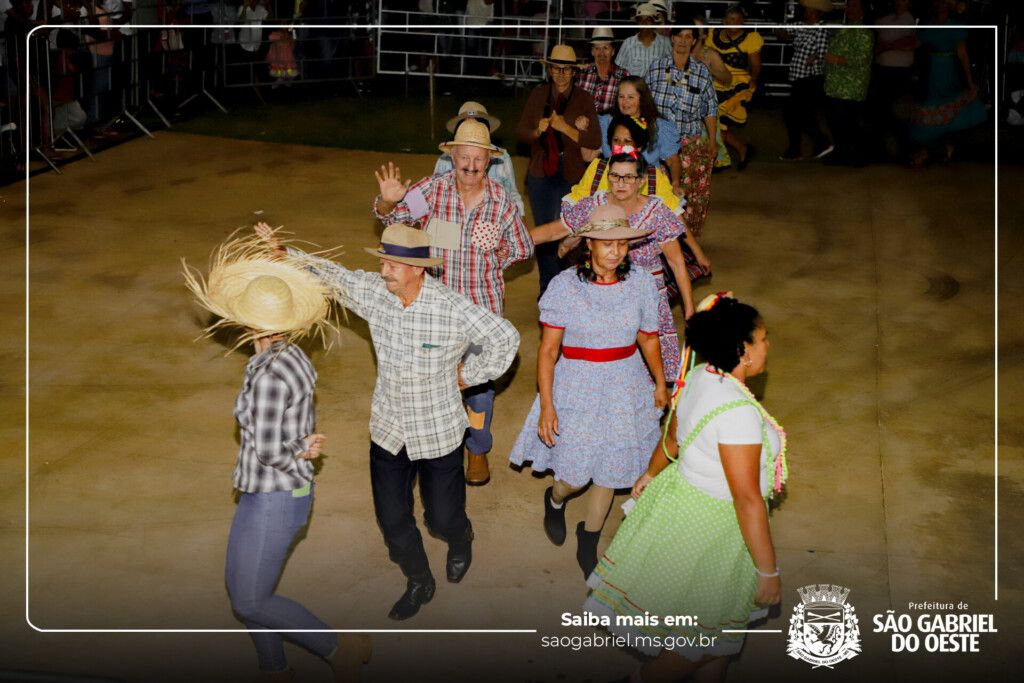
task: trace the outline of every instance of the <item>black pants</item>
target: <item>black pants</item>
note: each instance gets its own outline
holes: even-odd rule
[[[828,147],[828,139],[820,129],[817,118],[823,99],[823,76],[812,76],[793,81],[790,95],[784,106],[784,119],[788,135],[787,156],[799,156],[802,151],[802,135],[807,133],[813,144],[815,155]]]
[[[405,447],[396,456],[371,441],[370,456],[371,482],[376,516],[389,550],[390,559],[398,564],[407,577],[419,577],[431,571],[413,512],[413,489],[418,475],[426,522],[432,532],[446,540],[450,547],[457,548],[471,539],[471,525],[465,511],[466,487],[463,466],[463,447],[461,443],[451,454],[437,458],[410,461]]]
[[[886,67],[876,65],[872,74],[868,100],[868,115],[871,132],[872,153],[879,158],[887,158],[886,141],[889,136],[893,136],[896,140],[899,158],[905,157],[908,151],[907,131],[907,119],[902,117],[897,107],[901,100],[905,103],[909,100],[913,84],[913,67]],[[908,105],[904,111],[910,111]]]
[[[860,166],[866,163],[867,159],[864,143],[865,138],[863,124],[864,102],[848,100],[830,97],[826,97],[826,116],[833,135],[835,150],[827,162],[838,163]]]
[[[566,179],[561,170],[553,176],[538,176],[528,175],[526,183],[535,225],[539,226],[559,219],[561,212],[561,200],[571,189],[573,184]],[[552,242],[539,245],[534,249],[538,265],[540,284],[540,296],[544,293],[549,283],[561,270],[558,254],[558,242]]]

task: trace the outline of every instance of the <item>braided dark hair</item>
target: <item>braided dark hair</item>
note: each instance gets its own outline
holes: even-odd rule
[[[757,309],[734,298],[722,297],[710,310],[697,312],[686,323],[686,343],[714,367],[725,372],[731,371],[738,365],[745,350],[744,344],[754,344],[754,331],[765,325]]]

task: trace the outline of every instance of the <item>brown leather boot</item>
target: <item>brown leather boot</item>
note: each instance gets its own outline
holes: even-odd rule
[[[489,481],[490,475],[487,457],[486,455],[477,454],[467,451],[468,457],[468,461],[466,473],[466,481],[467,485],[476,486],[481,486],[485,484]]]

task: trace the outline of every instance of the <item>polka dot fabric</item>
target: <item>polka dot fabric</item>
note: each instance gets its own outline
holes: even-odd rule
[[[673,651],[694,661],[707,654],[726,655],[739,652],[744,634],[722,633],[723,629],[741,629],[760,612],[754,602],[756,591],[756,569],[742,536],[732,502],[714,499],[697,489],[683,478],[676,467],[669,466],[646,489],[633,510],[626,518],[587,583],[593,590],[583,606],[586,611],[612,616],[612,633],[665,637],[715,637],[713,647],[676,646]],[[615,615],[643,616],[645,612],[659,616],[662,624],[666,615],[696,615],[699,624],[692,626],[615,626]],[[656,655],[660,648],[638,647],[644,654]]]
[[[471,240],[474,247],[481,251],[488,252],[495,250],[500,242],[501,236],[501,231],[500,226],[493,222],[479,220],[474,223],[472,229]]]

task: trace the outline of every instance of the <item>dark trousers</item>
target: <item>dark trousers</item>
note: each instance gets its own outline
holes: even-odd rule
[[[560,171],[552,176],[541,176],[527,175],[527,189],[536,226],[560,219],[561,200],[573,187]],[[557,253],[558,247],[556,241],[536,246],[535,253],[538,265],[540,281],[540,296],[544,293],[549,283],[561,270]]]
[[[859,166],[867,162],[864,146],[863,118],[864,108],[864,102],[830,97],[826,97],[826,115],[834,140],[835,150],[828,162]]]
[[[823,100],[823,76],[812,76],[793,81],[791,91],[784,107],[784,119],[788,135],[787,156],[799,156],[802,152],[802,137],[805,133],[812,141],[815,155],[828,147],[828,139],[819,126],[817,116]]]
[[[908,152],[907,129],[909,106],[906,106],[902,114],[897,111],[897,105],[902,102],[909,105],[912,86],[913,67],[888,67],[875,65],[871,80],[868,101],[868,115],[874,154],[879,158],[887,157],[886,141],[891,136],[895,138],[898,156],[902,158]]]
[[[389,550],[389,558],[398,564],[406,577],[420,577],[431,572],[413,512],[413,489],[418,475],[426,523],[430,530],[448,542],[450,548],[458,550],[471,540],[471,525],[465,511],[466,487],[463,466],[463,448],[462,443],[450,454],[437,458],[411,461],[404,446],[398,454],[393,454],[371,441],[370,458],[371,482],[376,516]]]

